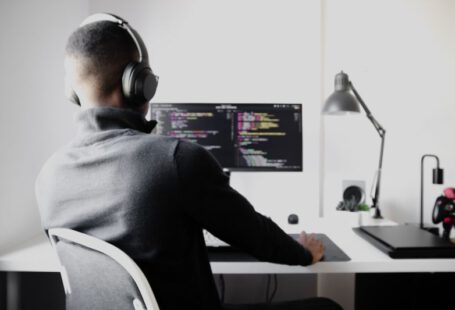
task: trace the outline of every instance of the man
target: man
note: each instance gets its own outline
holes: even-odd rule
[[[147,276],[161,309],[221,309],[203,238],[202,229],[206,229],[216,236],[262,260],[291,265],[307,265],[318,262],[323,256],[323,245],[311,235],[301,234],[300,244],[288,236],[271,220],[257,213],[247,200],[229,186],[228,181],[217,161],[202,147],[186,141],[149,134],[156,123],[145,119],[149,102],[132,102],[125,93],[124,71],[130,64],[141,60],[141,51],[131,34],[113,21],[98,21],[81,26],[70,37],[66,47],[65,66],[67,90],[77,97],[82,109],[77,118],[78,132],[75,138],[46,162],[37,180],[36,193],[44,228],[65,227],[77,230],[110,242],[124,251],[135,260]],[[289,303],[285,309],[313,309],[310,305],[322,306],[326,309],[340,309],[332,302],[323,298]]]

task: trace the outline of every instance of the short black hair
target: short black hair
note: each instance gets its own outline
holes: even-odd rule
[[[139,54],[138,50],[130,34],[124,29],[115,23],[108,21],[100,21],[77,28],[69,37],[66,47],[66,54],[77,59],[80,63],[80,71],[83,78],[93,78],[96,84],[94,85],[101,96],[109,95],[121,82],[123,72],[127,64],[130,62],[138,60]]]

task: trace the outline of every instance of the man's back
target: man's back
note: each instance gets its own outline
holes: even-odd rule
[[[47,229],[51,227],[68,227],[97,237],[116,245],[137,261],[148,277],[159,302],[165,308],[175,308],[179,305],[209,305],[216,310],[218,300],[207,260],[200,229],[189,220],[182,207],[184,203],[174,158],[179,141],[154,135],[148,135],[132,128],[141,124],[136,113],[106,108],[86,110],[78,116],[82,131],[72,143],[54,155],[46,164],[37,180],[37,193],[43,225]],[[193,283],[199,283],[199,288]]]

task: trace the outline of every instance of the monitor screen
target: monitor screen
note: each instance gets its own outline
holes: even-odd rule
[[[209,150],[224,168],[235,171],[302,171],[302,104],[225,104],[167,103],[152,103],[151,108],[151,119],[157,120],[158,124],[154,130],[155,134],[185,139],[199,144]]]

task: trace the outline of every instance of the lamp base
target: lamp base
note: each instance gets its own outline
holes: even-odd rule
[[[379,208],[377,207],[373,208],[375,209],[375,212],[373,216],[374,219],[383,219],[383,215],[382,217],[381,212]]]

